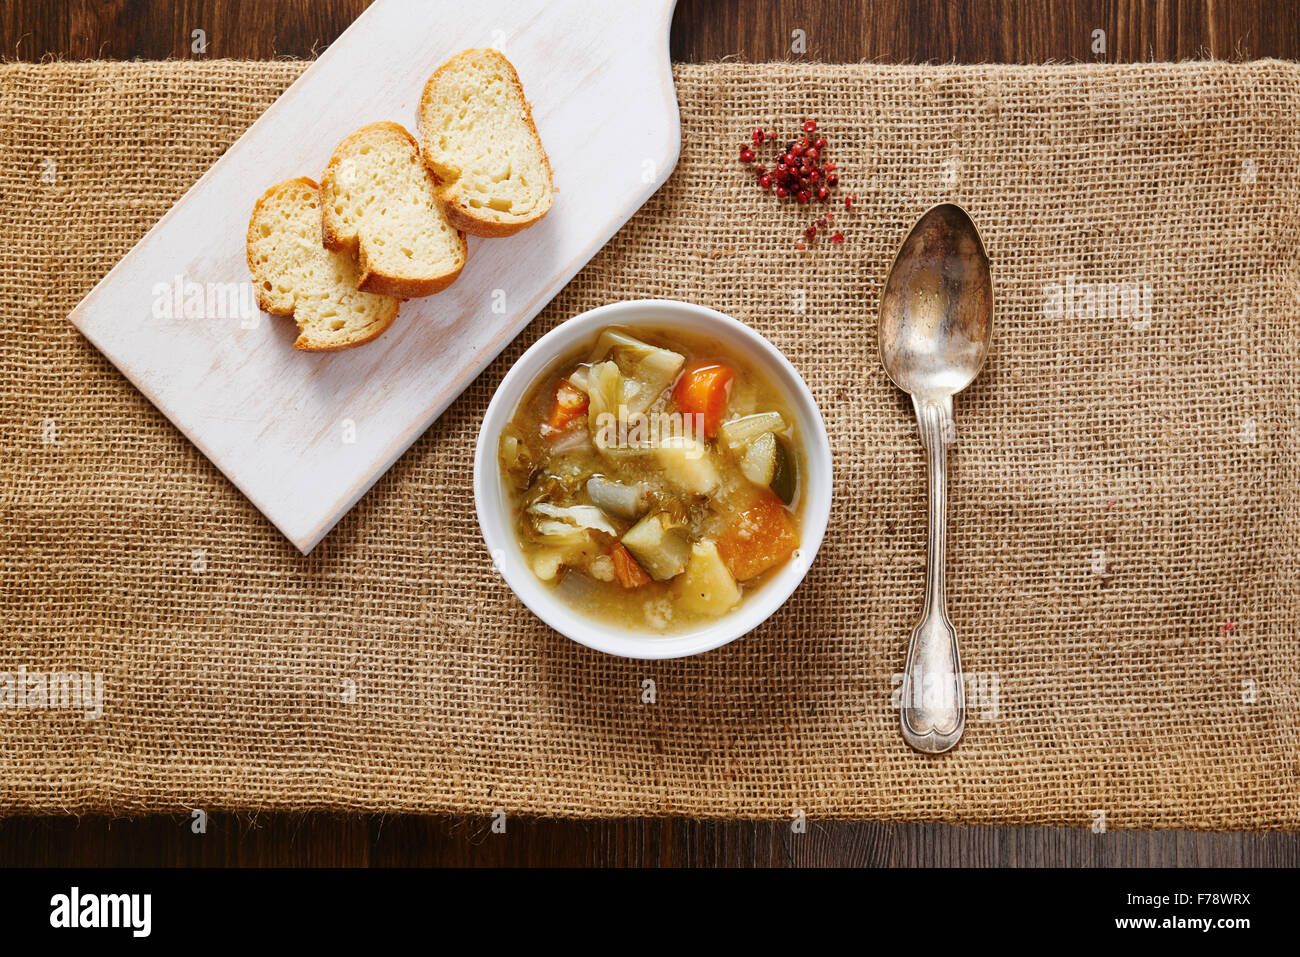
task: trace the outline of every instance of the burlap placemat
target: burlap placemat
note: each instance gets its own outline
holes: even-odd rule
[[[0,710],[0,808],[10,812],[176,811],[188,807],[767,817],[914,819],[1149,827],[1279,828],[1300,826],[1297,383],[1300,366],[1300,68],[1283,63],[1019,67],[708,65],[677,68],[684,143],[679,169],[661,191],[305,560],[64,319],[75,304],[298,73],[302,64],[217,62],[0,66],[0,465],[3,520],[0,673],[102,672],[102,717],[17,700]],[[538,335],[578,310],[642,295],[686,298],[744,318],[785,351],[811,384],[834,440],[836,509],[824,547],[803,588],[768,624],[738,643],[693,660],[642,664],[586,651],[540,626],[493,573],[472,512],[471,451],[482,412],[506,368]],[[941,760],[922,758],[903,746],[889,695],[921,593],[924,467],[908,401],[887,382],[876,361],[875,311],[886,266],[915,215],[944,198],[964,203],[981,225],[996,269],[997,329],[989,365],[958,403],[958,443],[952,458],[951,610],[978,693],[961,748]],[[806,115],[820,118],[858,210],[838,217],[847,242],[800,254],[791,247],[806,218],[756,192],[733,158],[756,121],[788,130]]]

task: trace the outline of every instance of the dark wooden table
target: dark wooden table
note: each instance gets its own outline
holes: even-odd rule
[[[634,820],[592,822],[512,820],[505,835],[493,834],[483,819],[269,814],[212,816],[206,834],[192,834],[188,815],[125,820],[19,818],[0,821],[0,865],[628,865],[1065,865],[1070,866],[1215,865],[1300,866],[1300,834],[1092,833],[1087,830],[1035,828],[960,828],[934,824],[812,824],[800,835],[783,823]],[[1053,3],[1020,0],[680,0],[671,30],[672,59],[694,61],[722,58],[978,62],[1107,61],[1300,57],[1300,0],[1065,0]],[[202,29],[208,39],[205,57],[309,57],[322,51],[368,4],[369,0],[0,0],[0,58],[192,58],[192,31]],[[804,31],[806,52],[791,55],[793,31]],[[1105,53],[1093,53],[1097,30],[1105,31]]]

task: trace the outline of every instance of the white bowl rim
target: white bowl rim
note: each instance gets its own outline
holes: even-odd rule
[[[496,390],[481,423],[474,461],[475,502],[481,533],[497,570],[521,602],[555,631],[590,648],[621,657],[650,660],[691,656],[719,648],[747,634],[781,608],[801,583],[821,547],[829,519],[833,483],[830,445],[821,413],[808,386],[790,361],[757,330],[717,310],[685,301],[669,299],[638,299],[611,302],[567,319],[538,339],[511,367]],[[515,539],[497,459],[498,437],[529,388],[554,363],[606,326],[656,326],[706,333],[726,343],[738,338],[769,367],[797,418],[808,472],[802,484],[801,543],[795,556],[776,577],[724,616],[686,632],[663,634],[644,633],[602,624],[570,607],[532,574]]]

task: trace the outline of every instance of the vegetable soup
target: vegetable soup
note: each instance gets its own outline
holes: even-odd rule
[[[516,538],[533,572],[586,617],[634,630],[670,633],[705,624],[733,609],[791,559],[800,543],[799,510],[801,475],[805,465],[795,421],[780,391],[750,363],[714,340],[681,332],[626,331],[613,326],[603,331],[589,349],[558,364],[529,391],[499,440],[499,465],[513,500]]]

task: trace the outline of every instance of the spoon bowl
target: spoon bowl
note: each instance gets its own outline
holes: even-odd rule
[[[988,352],[992,331],[992,284],[990,266],[979,232],[965,210],[953,204],[941,204],[924,214],[903,242],[891,268],[881,300],[879,350],[885,373],[902,390],[918,397],[938,399],[962,391],[976,378]]]
[[[984,362],[991,342],[993,298],[990,264],[979,233],[967,212],[954,204],[941,204],[923,215],[905,239],[891,268],[880,302],[879,346],[882,365],[892,382],[912,396],[922,444],[927,456],[929,514],[926,559],[926,584],[923,611],[911,635],[901,689],[901,718],[903,737],[913,748],[926,753],[941,753],[954,747],[964,731],[965,697],[957,638],[946,609],[945,586],[947,448],[955,439],[953,396],[974,381]]]

